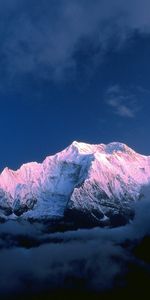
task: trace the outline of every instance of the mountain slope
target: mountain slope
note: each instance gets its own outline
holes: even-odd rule
[[[150,157],[141,155],[137,153],[124,144],[120,143],[111,143],[107,145],[102,144],[96,145],[92,145],[84,143],[73,142],[70,146],[55,155],[47,157],[41,164],[33,162],[22,165],[20,169],[13,171],[7,168],[4,169],[0,176],[0,214],[1,218],[17,218],[20,216],[26,219],[39,219],[64,217],[75,222],[92,222],[96,224],[109,224],[117,222],[125,222],[132,216],[133,212],[132,203],[140,198],[140,191],[142,186],[150,183]]]

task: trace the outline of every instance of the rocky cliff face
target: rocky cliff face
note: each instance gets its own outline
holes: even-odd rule
[[[114,225],[119,223],[124,224],[132,217],[134,212],[133,203],[141,198],[141,187],[150,183],[150,157],[141,155],[137,153],[124,144],[120,143],[111,143],[107,145],[102,144],[96,145],[92,145],[84,143],[73,142],[70,146],[55,155],[47,157],[41,164],[33,162],[22,165],[20,169],[13,171],[6,167],[0,176],[0,215],[1,219],[11,219],[20,217],[25,219],[40,220],[62,218],[72,221],[78,224],[87,224]]]

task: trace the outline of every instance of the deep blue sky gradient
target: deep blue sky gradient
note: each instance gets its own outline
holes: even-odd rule
[[[56,68],[53,64],[54,57],[48,68],[45,62],[43,64],[35,61],[39,54],[33,50],[32,54],[35,58],[34,67],[30,69],[30,63],[26,71],[25,67],[29,62],[28,35],[25,41],[17,41],[15,45],[15,55],[12,49],[13,39],[8,36],[7,43],[0,45],[0,60],[1,64],[0,79],[0,130],[1,142],[0,153],[1,157],[0,164],[1,171],[5,166],[16,169],[23,163],[30,161],[41,161],[47,156],[63,149],[74,140],[92,143],[106,143],[114,141],[120,141],[126,143],[137,151],[146,154],[150,154],[150,142],[149,138],[150,126],[150,43],[150,35],[148,30],[140,31],[140,28],[132,28],[132,33],[127,36],[120,46],[116,46],[118,39],[115,31],[110,34],[108,45],[103,46],[103,42],[97,43],[97,38],[86,34],[86,29],[83,36],[79,37],[73,50],[64,50],[67,57],[63,60],[56,56],[57,69],[62,68],[58,76],[54,75],[52,70]],[[119,113],[116,106],[110,105],[107,100],[109,87],[119,86],[119,96],[124,97],[124,105],[134,111],[134,116],[130,117]],[[7,23],[7,28],[11,27],[18,18],[20,11],[19,2],[16,1],[15,13],[9,10],[10,14]],[[60,4],[53,1],[38,2],[43,21],[45,11],[41,8],[47,3],[49,9],[56,9]],[[26,9],[32,21],[36,18],[31,0],[31,6]],[[63,44],[63,39],[57,41],[57,46],[64,51]],[[0,37],[6,38],[2,28],[5,23],[1,23]],[[60,15],[55,21],[59,28]],[[108,12],[107,25],[111,26]],[[40,48],[43,42],[40,38],[40,31],[39,34]],[[53,25],[53,21],[49,20],[48,26]],[[11,2],[7,1],[9,6],[5,10],[5,15]],[[20,38],[19,32],[14,39]],[[97,1],[92,1],[93,5],[97,5]],[[65,28],[61,30],[65,34]],[[32,46],[32,39],[29,44]],[[13,65],[10,66],[10,60]],[[65,68],[68,63],[69,67]]]

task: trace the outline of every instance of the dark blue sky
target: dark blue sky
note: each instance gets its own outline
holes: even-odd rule
[[[120,141],[126,143],[142,154],[150,154],[150,143],[149,139],[150,123],[149,117],[150,109],[150,2],[146,0],[132,0],[128,1],[118,0],[85,0],[31,0],[30,3],[24,0],[2,0],[0,4],[0,114],[1,155],[0,170],[7,165],[15,169],[25,162],[36,160],[41,161],[48,155],[64,148],[74,140],[84,141],[91,143],[107,143],[113,141]]]

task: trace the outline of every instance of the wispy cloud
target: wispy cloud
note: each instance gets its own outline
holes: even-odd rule
[[[122,117],[133,118],[134,118],[139,109],[139,106],[137,101],[135,95],[129,92],[124,90],[118,85],[114,85],[110,87],[109,87],[105,95],[105,101],[108,106],[112,108],[112,112]]]
[[[0,72],[1,82],[1,87],[5,83],[11,82],[16,76],[25,75],[36,75],[39,79],[53,80],[64,79],[69,73],[69,78],[79,65],[86,68],[89,63],[99,66],[102,60],[104,54],[111,42],[115,39],[115,47],[117,48],[124,44],[128,37],[136,30],[140,32],[150,32],[150,20],[149,16],[150,2],[146,0],[130,0],[125,1],[121,0],[104,0],[100,1],[96,0],[92,1],[88,0],[65,0],[65,1],[31,0],[29,5],[26,0],[14,0],[12,6],[12,1],[8,0],[2,0],[0,3],[0,58],[1,68]],[[127,111],[123,107],[121,111]]]

